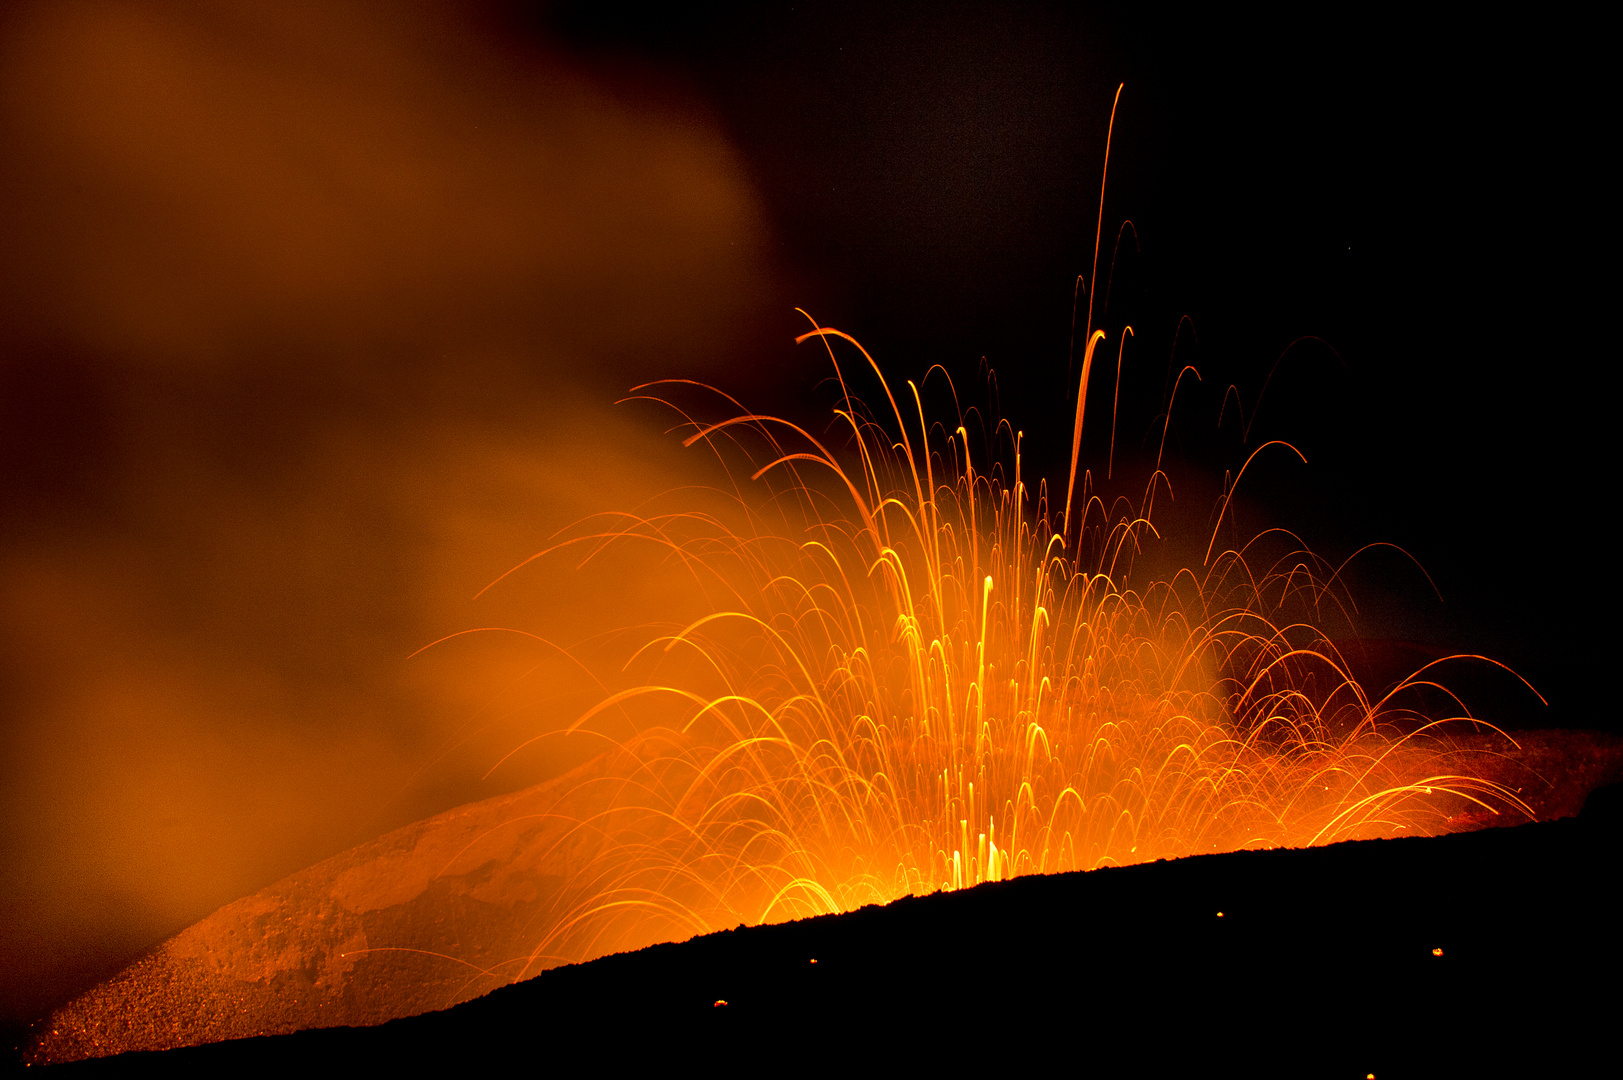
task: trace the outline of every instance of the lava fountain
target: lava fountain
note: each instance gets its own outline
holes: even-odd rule
[[[1299,544],[1269,558],[1256,543],[1219,551],[1214,527],[1200,563],[1150,581],[1134,562],[1159,535],[1153,522],[1156,493],[1168,484],[1159,459],[1138,504],[1106,504],[1078,472],[1092,358],[1107,334],[1094,328],[1090,287],[1065,500],[1057,515],[1041,483],[1034,498],[1022,475],[1021,433],[1003,422],[978,461],[963,414],[933,420],[918,382],[898,396],[880,366],[852,335],[815,324],[796,343],[821,343],[839,388],[830,445],[792,421],[750,412],[729,395],[684,380],[650,384],[631,391],[677,410],[688,446],[709,447],[733,479],[729,516],[690,510],[593,519],[527,562],[570,548],[646,542],[685,568],[717,604],[700,618],[649,637],[631,660],[654,677],[606,697],[561,735],[595,734],[609,742],[608,763],[564,800],[586,808],[554,841],[555,861],[569,868],[541,937],[520,973],[728,927],[806,917],[1027,874],[1056,873],[1213,852],[1434,832],[1461,806],[1535,816],[1510,788],[1463,771],[1442,730],[1471,716],[1428,717],[1403,706],[1416,686],[1441,689],[1426,667],[1374,699],[1315,621],[1285,616],[1343,602],[1338,573]],[[732,411],[711,421],[673,399],[695,389]],[[876,379],[883,405],[873,411],[850,389],[857,373]],[[1111,440],[1112,462],[1125,326],[1119,335]],[[1243,467],[1225,488],[1217,526],[1246,471]],[[1091,277],[1097,285],[1104,178]]]
[[[529,970],[722,928],[805,917],[1026,874],[1057,873],[1211,852],[1436,831],[1461,801],[1533,815],[1509,789],[1444,766],[1448,718],[1426,718],[1398,705],[1416,685],[1434,685],[1426,668],[1374,700],[1323,632],[1282,612],[1338,603],[1336,573],[1302,548],[1260,564],[1253,547],[1219,551],[1214,531],[1205,561],[1162,580],[1141,580],[1134,561],[1158,537],[1152,511],[1167,478],[1157,468],[1139,505],[1109,507],[1084,484],[1059,515],[1021,477],[1021,434],[1001,425],[1010,461],[977,461],[965,423],[931,423],[915,382],[898,398],[875,360],[849,335],[817,326],[799,339],[823,345],[842,394],[833,411],[840,453],[796,423],[743,411],[713,422],[682,409],[686,446],[709,446],[741,481],[730,495],[740,526],[694,511],[594,519],[533,558],[576,548],[646,542],[683,566],[718,603],[708,615],[648,637],[633,658],[651,677],[607,697],[562,734],[594,733],[609,742],[609,765],[571,794],[569,805],[586,808],[555,843],[577,853]],[[875,415],[851,394],[846,350],[880,384],[885,410]],[[1089,333],[1073,446],[1079,445],[1088,370],[1102,332]],[[634,391],[666,402],[697,384],[666,382]]]
[[[1471,768],[1449,731],[1480,724],[1457,699],[1439,716],[1433,663],[1376,697],[1360,684],[1320,617],[1351,603],[1339,571],[1279,529],[1232,548],[1218,544],[1234,492],[1261,453],[1296,454],[1280,441],[1259,445],[1225,488],[1209,535],[1175,538],[1200,555],[1171,573],[1153,570],[1158,499],[1171,497],[1159,456],[1138,500],[1102,498],[1080,461],[1089,379],[1105,331],[1093,329],[1090,292],[1064,502],[1024,480],[1021,432],[1005,422],[977,442],[944,369],[897,387],[853,336],[814,323],[798,340],[825,353],[839,392],[823,436],[792,420],[754,413],[720,390],[679,379],[634,388],[632,396],[674,409],[685,447],[714,452],[729,479],[715,503],[673,492],[673,509],[591,517],[498,580],[551,560],[638,544],[679,570],[705,599],[702,615],[640,634],[625,665],[630,679],[566,727],[531,739],[599,740],[601,753],[560,780],[407,827],[226,907],[55,1016],[34,1055],[44,1062],[343,1023],[372,1023],[456,1003],[547,968],[725,928],[789,920],[993,881],[1216,852],[1444,831],[1459,811],[1535,816],[1514,791]],[[411,939],[433,888],[441,911],[506,912],[511,932],[481,953],[461,931]],[[418,985],[392,966],[359,976],[368,961],[454,968]],[[936,379],[951,410],[927,408]],[[859,378],[875,388],[872,409],[853,388]],[[1118,333],[1116,385],[1131,326]]]

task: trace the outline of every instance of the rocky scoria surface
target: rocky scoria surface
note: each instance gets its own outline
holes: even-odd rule
[[[593,837],[558,812],[560,801],[603,767],[597,761],[546,785],[462,807],[408,826],[326,860],[225,907],[166,942],[115,977],[58,1010],[41,1029],[29,1058],[39,1063],[190,1045],[319,1027],[366,1025],[455,1005],[548,965],[532,956],[534,923],[573,866],[589,854]]]

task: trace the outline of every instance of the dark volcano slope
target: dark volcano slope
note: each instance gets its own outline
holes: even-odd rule
[[[532,1070],[696,1067],[727,1072],[1062,1066],[1068,1074],[1350,1077],[1568,1075],[1614,1059],[1620,953],[1616,893],[1622,825],[1615,786],[1595,793],[1580,818],[1441,837],[1356,842],[1309,850],[1244,852],[1061,876],[1027,878],[801,922],[726,932],[556,970],[447,1011],[362,1029],[330,1029],[60,1066],[51,1073],[225,1073],[493,1067]]]

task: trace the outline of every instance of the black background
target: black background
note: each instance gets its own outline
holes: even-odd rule
[[[1602,411],[1612,395],[1602,289],[1612,221],[1600,198],[1601,69],[1587,62],[1592,28],[1549,21],[1490,21],[1370,9],[1298,12],[1289,18],[1058,5],[712,5],[651,17],[628,6],[595,3],[497,9],[514,33],[553,32],[602,65],[651,64],[717,109],[769,204],[783,260],[803,274],[783,300],[859,337],[883,363],[912,377],[938,362],[972,384],[982,356],[995,374],[1001,413],[1026,431],[1026,471],[1064,481],[1073,398],[1067,384],[1076,276],[1090,276],[1107,124],[1116,87],[1124,83],[1110,157],[1094,325],[1107,330],[1089,405],[1099,418],[1122,324],[1135,327],[1124,365],[1117,472],[1141,493],[1176,371],[1193,364],[1202,380],[1180,388],[1167,445],[1173,479],[1208,501],[1256,445],[1286,438],[1309,459],[1305,469],[1278,451],[1247,476],[1248,530],[1285,526],[1334,563],[1371,542],[1402,546],[1435,582],[1435,594],[1410,561],[1385,548],[1355,563],[1368,635],[1494,657],[1528,678],[1550,703],[1547,710],[1505,678],[1455,672],[1473,707],[1515,725],[1619,728],[1601,696],[1615,592],[1600,509],[1610,492]],[[1102,422],[1084,442],[1086,467],[1109,451]]]

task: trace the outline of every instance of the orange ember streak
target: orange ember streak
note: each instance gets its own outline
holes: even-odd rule
[[[1070,531],[1070,513],[1076,478],[1088,380],[1094,348],[1104,333],[1093,329],[1094,302],[1096,290],[1098,257],[1102,239],[1103,205],[1108,176],[1108,164],[1114,121],[1121,94],[1125,84],[1119,84],[1114,98],[1107,133],[1096,226],[1096,239],[1089,281],[1089,304],[1085,335],[1086,341],[1082,371],[1080,377],[1065,511],[1060,532],[1067,537]]]
[[[1107,479],[1113,478],[1113,463],[1120,384],[1122,363],[1126,339],[1133,336],[1133,328],[1129,325],[1124,327],[1122,338],[1118,347],[1118,361],[1113,398],[1110,446],[1109,456],[1107,460]]]
[[[1119,85],[1113,100],[1111,115],[1108,127],[1103,166],[1101,173],[1101,189],[1096,227],[1096,238],[1090,282],[1090,297],[1087,326],[1090,337],[1093,328],[1094,298],[1096,288],[1098,256],[1102,237],[1103,204],[1108,174],[1108,161],[1113,132],[1114,121],[1121,94],[1125,83]]]
[[[1091,333],[1086,343],[1077,399],[1077,404],[1074,424],[1065,514],[1062,520],[1061,534],[1069,536],[1070,514],[1080,454],[1080,445],[1084,419],[1087,387],[1094,350],[1098,342],[1106,336],[1101,329]]]
[[[1282,440],[1272,440],[1263,444],[1251,453],[1237,475],[1224,493],[1217,516],[1217,521],[1203,561],[1203,565],[1209,564],[1212,551],[1216,543],[1217,535],[1234,493],[1248,468],[1261,452],[1271,446],[1279,445],[1293,451],[1304,465],[1307,459],[1294,446]]]

